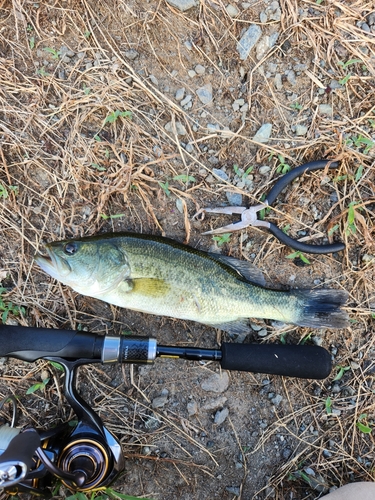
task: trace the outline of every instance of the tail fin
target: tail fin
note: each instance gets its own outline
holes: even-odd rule
[[[331,289],[319,289],[317,290],[294,290],[293,293],[297,298],[300,303],[301,308],[301,312],[296,324],[307,327],[318,328],[326,327],[329,328],[346,328],[349,324],[349,318],[347,313],[340,308],[346,303],[348,296],[346,291]]]

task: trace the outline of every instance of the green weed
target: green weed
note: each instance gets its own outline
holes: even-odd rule
[[[224,234],[216,236],[213,236],[213,240],[216,242],[219,247],[229,242],[231,235],[231,233],[226,233]]]
[[[351,369],[351,367],[349,366],[343,367],[345,366],[338,365],[337,367],[338,371],[337,375],[334,377],[333,381],[336,381],[341,380],[345,372]]]
[[[169,189],[169,182],[168,180],[164,183],[160,181],[158,183],[163,190],[167,197],[168,197],[172,194],[171,193]]]
[[[360,204],[359,203],[355,201],[354,201],[349,204],[348,209],[347,226],[346,231],[346,235],[355,234],[357,230],[357,228],[355,224],[356,212],[355,207]],[[357,207],[358,210],[361,207]]]
[[[325,401],[325,408],[327,415],[333,414],[332,413],[332,401],[330,397],[328,396]]]
[[[3,324],[5,324],[8,317],[9,313],[13,314],[15,316],[25,315],[26,311],[24,307],[20,306],[13,305],[13,303],[11,302],[6,302],[2,296],[3,292],[7,292],[7,289],[3,287],[0,287],[0,311],[2,312],[1,316],[1,320]]]
[[[300,110],[304,107],[302,105],[297,102],[293,103],[289,106],[293,109],[296,110]]]
[[[356,424],[357,427],[362,433],[367,434],[371,433],[373,428],[368,425],[367,424],[367,416],[369,416],[365,413],[362,414],[360,414],[358,420]],[[361,422],[365,419],[366,423]]]
[[[300,251],[296,251],[286,256],[286,258],[291,259],[300,258],[302,261],[303,262],[307,264],[311,264],[311,263],[304,254]]]
[[[104,124],[109,123],[114,123],[120,117],[125,118],[132,119],[132,112],[130,111],[123,111],[118,110],[111,112],[105,119],[105,120]]]
[[[106,500],[110,499],[129,500],[153,500],[151,499],[143,499],[139,497],[130,496],[122,493],[118,492],[111,488],[105,488],[104,490],[94,491],[91,494],[87,493],[87,495],[81,492],[77,492],[72,495],[68,496],[65,500]]]
[[[28,395],[33,393],[37,391],[38,390],[44,390],[50,379],[51,378],[47,378],[40,382],[38,382],[36,383],[27,389],[26,394]]]
[[[233,169],[237,176],[243,181],[245,181],[249,174],[253,171],[254,167],[252,166],[251,166],[245,170],[247,171],[245,171],[236,164],[234,164],[233,167]]]
[[[328,232],[329,237],[330,236],[339,229],[340,225],[338,224],[334,225]]]
[[[106,168],[96,163],[91,163],[91,166],[97,170],[101,172],[106,171]]]
[[[291,166],[290,165],[286,163],[285,158],[280,154],[278,154],[279,165],[276,170],[276,171],[279,175],[280,173],[284,174],[290,171],[291,170]]]
[[[174,180],[180,181],[184,183],[194,182],[196,181],[195,177],[189,175],[183,174],[179,175],[177,175],[173,177],[173,181]]]
[[[112,219],[117,219],[122,217],[126,215],[127,214],[116,214],[112,215],[100,214],[101,218],[105,220]]]
[[[51,54],[52,58],[54,59],[58,59],[60,54],[60,51],[57,51],[57,50],[50,47],[45,47],[43,50]]]

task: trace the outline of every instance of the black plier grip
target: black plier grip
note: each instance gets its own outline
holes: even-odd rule
[[[307,172],[326,168],[333,169],[339,166],[338,162],[326,160],[320,160],[304,164],[292,170],[280,178],[269,192],[264,202],[258,205],[247,208],[243,207],[226,207],[213,209],[205,208],[201,212],[206,212],[232,214],[241,214],[241,221],[225,226],[221,228],[203,233],[204,234],[220,234],[237,230],[242,229],[248,226],[263,227],[267,229],[280,241],[286,245],[299,251],[314,254],[324,254],[336,252],[344,250],[346,246],[342,243],[338,243],[319,245],[306,244],[298,241],[288,236],[279,228],[273,223],[257,219],[257,213],[261,210],[272,205],[281,191],[296,178]]]

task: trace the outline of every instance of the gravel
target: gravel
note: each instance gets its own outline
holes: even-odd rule
[[[186,129],[184,125],[180,122],[176,121],[175,123],[175,127],[177,134],[183,136],[187,134]],[[175,132],[172,120],[171,122],[166,123],[165,127],[164,127],[167,132],[174,134]]]
[[[229,414],[229,409],[227,408],[223,408],[222,410],[218,410],[215,415],[214,419],[214,423],[218,425],[221,425],[225,421]]]
[[[325,115],[332,115],[333,110],[331,105],[327,104],[320,104],[319,107],[319,113]]]
[[[252,24],[246,31],[243,35],[239,41],[237,45],[237,50],[239,54],[241,60],[246,60],[254,46],[256,45],[262,34],[262,31],[259,25]]]
[[[184,97],[185,93],[185,88],[183,88],[185,87],[181,88],[176,91],[175,98],[177,101],[181,101]]]
[[[207,84],[201,87],[196,90],[196,93],[199,99],[202,103],[203,104],[207,105],[208,104],[212,101],[213,97],[213,93],[212,86],[210,83]]]
[[[229,377],[227,372],[223,371],[220,375],[215,373],[201,382],[201,387],[204,391],[208,392],[212,392],[221,393],[227,390],[229,383]]]
[[[188,10],[198,5],[196,0],[166,0],[168,4],[169,4],[174,7],[183,12]]]
[[[233,193],[233,192],[228,191],[225,193],[228,201],[231,206],[241,206],[243,202],[243,198],[241,194],[237,193]]]
[[[267,123],[262,125],[253,138],[253,140],[262,143],[267,143],[271,135],[272,129],[272,125],[271,123]]]

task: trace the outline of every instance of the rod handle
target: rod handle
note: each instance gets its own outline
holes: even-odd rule
[[[310,379],[324,379],[330,374],[332,367],[331,357],[328,351],[319,346],[301,345],[267,344],[245,344],[223,343],[221,347],[222,353],[221,366],[223,369],[244,371]]]

